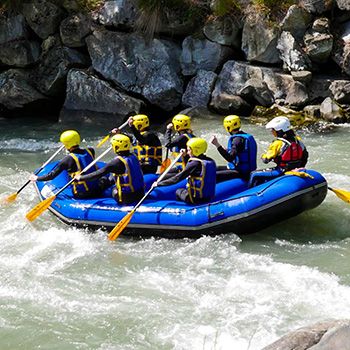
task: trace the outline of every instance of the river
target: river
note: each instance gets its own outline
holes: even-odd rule
[[[333,318],[350,318],[350,205],[342,201],[331,192],[319,207],[282,223],[277,224],[256,234],[239,237],[233,234],[214,237],[204,237],[196,240],[136,239],[121,237],[112,243],[106,239],[106,233],[99,231],[91,234],[84,230],[67,227],[47,212],[32,223],[26,222],[25,214],[39,201],[30,184],[11,206],[0,206],[0,239],[0,346],[0,350],[27,349],[106,349],[259,350],[287,332],[318,321]],[[65,126],[60,124],[23,119],[11,121],[0,119],[0,197],[16,192],[27,179],[31,171],[44,162],[60,146],[58,139]],[[310,154],[308,167],[320,171],[327,179],[331,187],[350,190],[350,124],[344,124],[320,131],[304,130],[299,132],[307,146]],[[220,121],[209,120],[205,125],[195,120],[192,127],[197,135],[208,138],[215,133],[223,144],[227,137]],[[259,155],[271,140],[271,134],[262,126],[250,125],[244,122],[243,129],[254,134],[259,145]],[[79,127],[85,144],[94,145],[107,133],[101,128]],[[223,164],[216,150],[211,146],[208,154]],[[265,167],[259,160],[258,167]]]

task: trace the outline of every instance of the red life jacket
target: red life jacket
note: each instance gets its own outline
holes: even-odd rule
[[[284,142],[286,146],[283,150],[281,155],[276,158],[275,161],[279,167],[280,167],[286,170],[289,170],[300,167],[302,162],[303,156],[303,149],[299,141],[296,138],[294,142],[289,142],[288,140],[281,138],[277,138],[280,140]]]

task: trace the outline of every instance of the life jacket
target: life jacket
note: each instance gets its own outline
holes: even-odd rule
[[[305,146],[296,137],[295,140],[291,142],[285,139],[281,138],[276,138],[284,143],[284,145],[279,156],[274,159],[275,163],[281,168],[285,170],[289,170],[300,167],[302,162],[303,157],[303,153]]]
[[[184,157],[182,156],[175,164],[174,166],[179,172],[182,171],[185,167],[188,161],[188,159],[186,162],[186,157]],[[174,157],[175,158],[179,155],[181,148],[182,147],[176,146],[175,145],[173,153],[172,154]],[[191,133],[187,132],[181,135],[187,136],[186,137],[188,140],[194,137],[196,137]]]
[[[135,138],[134,137],[133,144],[133,152],[138,159],[139,159],[140,163],[150,165],[157,165],[157,166],[162,164],[162,147],[161,145],[157,146],[151,146],[143,144],[142,144]],[[147,131],[144,131],[140,133],[142,135]]]
[[[205,160],[193,157],[191,157],[188,161],[200,161],[202,168],[199,176],[189,175],[188,180],[187,187],[191,203],[196,203],[195,199],[206,199],[210,200],[210,199],[214,198],[215,194],[216,178],[216,165],[214,161],[210,160]]]
[[[74,153],[72,152],[68,154],[71,156],[75,162],[77,170],[76,172],[69,173],[72,179],[77,174],[78,174],[92,162],[94,161],[94,157],[92,153],[89,149],[83,149],[84,153],[80,154]],[[73,189],[73,194],[84,193],[90,192],[98,189],[98,180],[84,181],[75,181],[72,183]],[[92,173],[98,169],[97,165],[94,165],[84,173],[84,175]]]
[[[239,152],[236,157],[235,161],[228,163],[228,169],[236,170],[240,173],[244,175],[248,175],[257,168],[257,163],[256,159],[257,155],[257,145],[255,140],[253,136],[249,134],[245,133],[236,133],[238,134],[231,135],[228,141],[228,145],[227,150],[229,153],[231,152],[234,138],[239,137],[244,138],[244,147],[243,151]]]
[[[144,183],[143,174],[138,160],[134,154],[131,154],[126,156],[117,156],[116,158],[120,160],[124,164],[125,168],[125,173],[121,174],[113,174],[115,180],[116,186],[118,193],[118,201],[122,202],[123,198],[123,194],[131,193],[140,191],[144,189]]]

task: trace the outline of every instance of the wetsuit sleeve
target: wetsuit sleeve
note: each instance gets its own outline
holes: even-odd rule
[[[170,185],[175,184],[186,178],[190,175],[194,173],[198,168],[198,166],[201,166],[200,162],[196,161],[192,161],[188,163],[187,164],[184,170],[181,172],[166,180],[164,180],[159,183],[158,182],[158,186],[166,186]]]
[[[279,140],[274,140],[270,145],[266,153],[262,154],[262,156],[261,157],[263,161],[267,163],[277,157],[280,153],[281,149],[283,145],[283,141]]]
[[[103,168],[96,170],[96,171],[86,175],[82,175],[81,178],[82,181],[89,181],[97,179],[105,175],[110,173],[121,174],[125,172],[125,167],[123,163],[118,159],[113,159],[112,161],[106,164]]]
[[[160,141],[158,137],[155,133],[148,131],[142,134],[133,126],[131,126],[131,129],[137,141],[144,145],[153,146],[159,146],[161,145]]]
[[[90,147],[88,147],[89,152],[90,151],[94,158],[95,158],[95,152],[94,148]]]
[[[53,179],[57,176],[63,171],[65,170],[70,171],[74,171],[76,170],[76,166],[74,161],[72,157],[68,155],[62,159],[52,171],[45,175],[39,176],[38,175],[37,181],[48,181]]]
[[[165,146],[169,148],[170,146],[167,145],[171,143],[172,135],[172,131],[171,129],[167,129],[166,132],[166,140],[167,144]]]

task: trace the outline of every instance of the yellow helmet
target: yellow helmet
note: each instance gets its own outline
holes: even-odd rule
[[[241,121],[238,115],[229,115],[224,118],[223,125],[227,131],[227,132],[231,133],[232,131],[237,130],[241,127]]]
[[[186,145],[191,149],[194,156],[198,156],[206,152],[207,148],[207,143],[205,139],[194,137],[196,138],[192,138],[188,141]]]
[[[149,125],[149,119],[147,115],[142,114],[138,114],[138,115],[133,116],[133,124],[137,130],[141,131],[148,127]]]
[[[60,137],[60,141],[62,142],[66,149],[69,149],[80,144],[81,139],[79,134],[77,131],[73,130],[67,130],[62,133]]]
[[[189,116],[181,114],[177,114],[179,115],[174,116],[172,120],[173,125],[175,130],[178,131],[189,129],[191,126],[191,119]]]
[[[129,137],[123,134],[115,134],[110,140],[111,143],[114,151],[116,153],[122,151],[129,151],[130,149],[131,144],[130,139]]]

